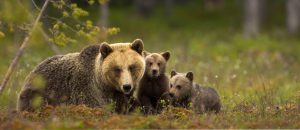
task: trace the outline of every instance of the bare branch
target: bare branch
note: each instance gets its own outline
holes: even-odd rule
[[[62,52],[56,47],[58,46],[53,45],[55,44],[49,41],[50,38],[49,37],[43,29],[39,30],[43,33],[42,34],[47,41],[46,40],[47,43],[55,53],[56,54],[62,54]]]
[[[3,92],[10,78],[16,67],[18,62],[22,55],[28,43],[29,39],[31,36],[33,32],[33,31],[37,26],[43,13],[45,10],[49,2],[49,0],[46,0],[42,8],[34,22],[33,26],[26,37],[25,38],[21,46],[17,52],[17,53],[9,67],[7,72],[2,82],[1,81],[0,91],[0,95]]]
[[[40,11],[41,10],[36,4],[34,0],[31,0],[36,9]]]

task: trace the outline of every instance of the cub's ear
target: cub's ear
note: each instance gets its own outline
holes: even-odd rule
[[[176,74],[177,76],[177,72],[174,70],[172,70],[171,73],[171,77],[175,76]]]
[[[151,54],[150,52],[144,51],[143,52],[143,57],[145,57]]]
[[[135,51],[141,55],[142,55],[142,54],[144,47],[143,41],[141,39],[137,39],[133,41],[131,45],[131,49],[135,50]]]
[[[168,52],[164,52],[160,54],[164,57],[164,58],[167,62],[168,61],[170,57],[170,52],[166,51]]]
[[[191,81],[193,81],[193,73],[192,72],[188,72],[186,75],[187,78]]]
[[[100,47],[100,52],[103,59],[107,57],[113,50],[112,49],[109,45],[109,44],[105,42],[101,44]]]

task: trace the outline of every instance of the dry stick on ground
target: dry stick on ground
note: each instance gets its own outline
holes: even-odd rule
[[[26,37],[25,38],[22,44],[21,45],[21,46],[17,52],[17,53],[9,67],[7,72],[2,82],[1,81],[0,91],[0,95],[4,90],[4,89],[8,82],[17,65],[17,64],[19,61],[19,60],[23,53],[26,46],[27,46],[29,39],[31,36],[33,31],[38,24],[38,23],[50,0],[46,0],[42,8],[34,22],[33,26]]]

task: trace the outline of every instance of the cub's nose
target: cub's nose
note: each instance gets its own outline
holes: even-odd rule
[[[158,70],[154,69],[156,70],[152,70],[153,75],[156,75],[158,72]]]
[[[123,90],[127,93],[131,91],[132,86],[129,84],[124,84],[123,86]]]

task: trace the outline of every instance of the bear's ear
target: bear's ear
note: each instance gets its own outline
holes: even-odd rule
[[[172,70],[171,73],[171,77],[175,76],[176,74],[177,76],[177,72],[174,70]]]
[[[164,58],[167,62],[168,61],[170,57],[170,52],[166,51],[168,52],[164,52],[160,54],[164,57]]]
[[[141,39],[137,39],[133,41],[131,45],[131,49],[135,50],[135,51],[141,55],[142,55],[142,54],[144,47],[143,41]]]
[[[143,57],[145,57],[151,54],[152,53],[146,52],[148,51],[143,51]]]
[[[84,60],[90,60],[95,58],[99,53],[100,44],[99,46],[99,44],[97,45],[92,45],[85,48],[80,52],[80,58]]]
[[[193,73],[192,72],[188,72],[186,75],[187,78],[191,81],[193,81]]]
[[[113,50],[112,49],[109,45],[109,44],[105,42],[101,44],[100,47],[100,52],[103,59],[107,57]]]

